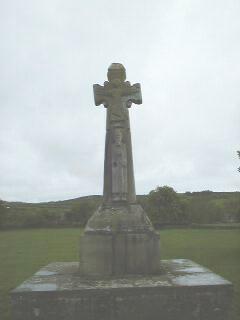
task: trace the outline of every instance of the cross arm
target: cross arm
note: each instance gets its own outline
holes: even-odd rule
[[[128,107],[132,107],[131,106],[132,103],[137,104],[142,104],[142,98],[141,89],[141,85],[138,83],[134,84],[131,86],[129,82],[126,82],[126,86],[124,91],[125,95],[127,98]]]
[[[111,95],[111,93],[103,86],[96,84],[93,85],[94,97],[95,105],[97,106],[103,104],[105,105],[103,106],[107,106],[108,102],[107,100],[108,100]]]
[[[128,100],[131,101],[133,103],[138,104],[142,104],[142,98],[141,87],[140,83],[137,83],[132,85],[132,95],[130,99]]]

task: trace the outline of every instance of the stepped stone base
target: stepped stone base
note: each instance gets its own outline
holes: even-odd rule
[[[127,276],[118,278],[108,277],[100,279],[87,279],[79,274],[77,262],[59,262],[53,263],[41,269],[31,278],[23,283],[11,293],[13,320],[226,320],[230,309],[232,294],[232,287],[231,283],[207,269],[191,261],[182,259],[161,261],[161,268],[158,275],[138,276]]]
[[[149,219],[141,206],[136,203],[131,205],[120,205],[112,207],[100,207],[89,220],[86,227],[80,243],[80,270],[82,274],[90,277],[101,276],[118,276],[126,274],[150,274],[159,272],[160,251],[159,244],[159,234],[156,233]]]

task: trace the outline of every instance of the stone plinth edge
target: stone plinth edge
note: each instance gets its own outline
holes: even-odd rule
[[[191,261],[183,259],[175,260],[161,260],[161,269],[158,275],[146,276],[108,277],[100,279],[88,279],[78,275],[78,262],[55,262],[41,269],[34,275],[11,292],[12,320],[77,320],[81,319],[88,320],[168,320],[227,320],[233,293],[232,284],[220,276],[201,266]]]

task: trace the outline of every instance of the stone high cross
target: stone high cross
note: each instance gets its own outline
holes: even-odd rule
[[[103,104],[107,110],[107,115],[105,149],[104,176],[104,193],[103,202],[89,219],[86,225],[81,241],[79,270],[85,276],[108,276],[128,274],[147,274],[159,271],[159,236],[155,231],[147,215],[141,206],[136,202],[136,198],[133,167],[132,151],[129,113],[128,109],[132,103],[141,104],[142,102],[140,84],[131,85],[126,79],[125,67],[118,63],[113,63],[108,70],[108,81],[104,82],[104,86],[94,84],[94,96],[96,105]]]
[[[97,84],[94,85],[94,92],[95,104],[97,105],[103,104],[107,109],[107,119],[106,130],[105,151],[104,174],[104,206],[112,205],[122,203],[127,203],[132,204],[136,202],[135,188],[133,166],[132,151],[129,113],[128,108],[130,108],[133,103],[138,104],[142,103],[141,91],[140,84],[131,85],[130,82],[126,81],[126,74],[124,66],[118,63],[113,63],[108,70],[108,81],[104,81],[104,87]]]

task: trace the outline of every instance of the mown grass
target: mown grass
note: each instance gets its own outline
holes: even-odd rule
[[[42,266],[54,261],[78,261],[78,256],[79,238],[82,231],[78,229],[64,229],[40,229],[32,230],[4,231],[0,232],[0,320],[10,320],[10,310],[8,292],[29,277]],[[240,230],[206,230],[173,229],[160,231],[161,239],[161,254],[163,259],[178,258],[188,258],[205,266],[233,282],[235,289],[234,314],[235,320],[240,319]]]

